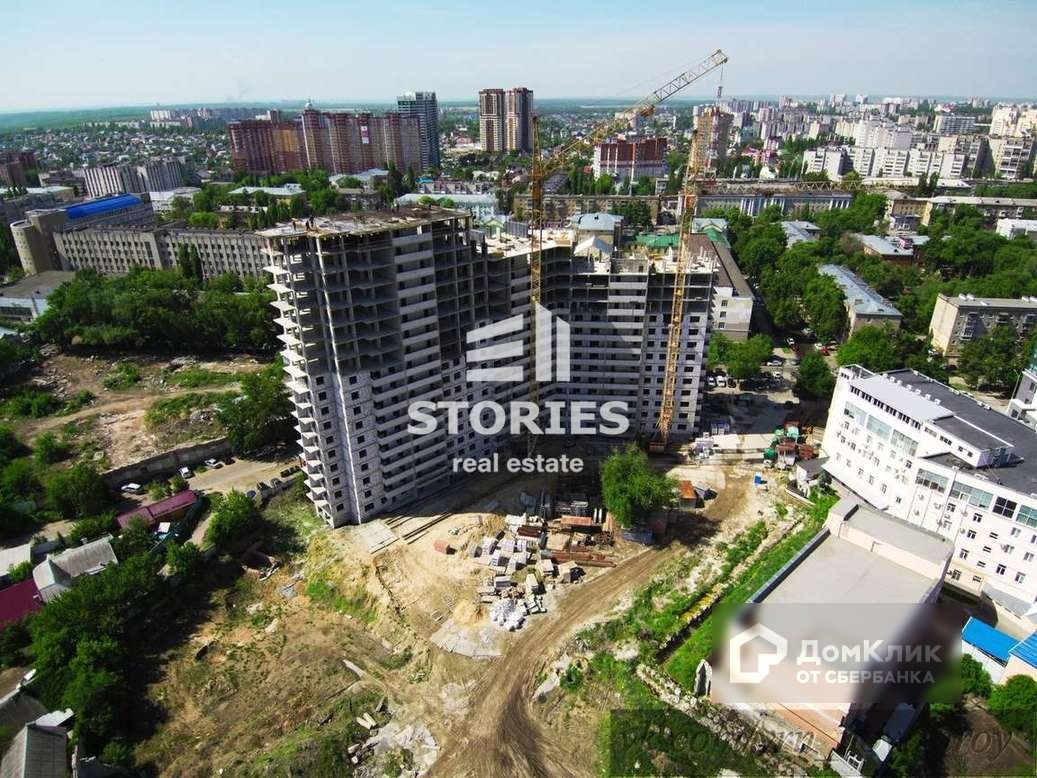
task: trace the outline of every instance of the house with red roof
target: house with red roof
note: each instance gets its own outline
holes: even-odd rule
[[[200,496],[193,490],[187,489],[169,497],[122,514],[115,518],[121,530],[129,526],[131,522],[138,519],[142,520],[149,529],[155,528],[162,522],[175,522],[182,518],[192,506],[198,502]]]

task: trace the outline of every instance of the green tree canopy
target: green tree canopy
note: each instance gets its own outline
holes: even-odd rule
[[[815,399],[820,399],[831,396],[835,385],[835,376],[820,353],[812,350],[804,355],[799,366],[795,390],[800,396]]]
[[[651,468],[645,453],[632,444],[625,449],[614,451],[602,465],[601,474],[602,495],[606,507],[622,527],[629,527],[637,522],[648,518],[653,511],[672,502],[676,497],[677,484],[675,480],[655,472]]]

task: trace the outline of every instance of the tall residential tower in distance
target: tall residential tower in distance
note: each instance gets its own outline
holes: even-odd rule
[[[493,153],[502,153],[506,151],[530,152],[532,148],[532,125],[533,91],[523,87],[516,87],[507,90],[499,89],[482,89],[479,94],[480,122],[480,138],[482,150]]]
[[[397,98],[398,111],[403,116],[417,116],[420,122],[421,168],[440,167],[440,157],[438,111],[438,104],[435,92],[418,91],[405,93]]]
[[[733,115],[722,111],[715,106],[704,111],[696,117],[694,134],[692,142],[691,167],[693,174],[715,169],[726,158]]]

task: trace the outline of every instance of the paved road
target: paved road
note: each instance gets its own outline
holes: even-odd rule
[[[454,731],[457,740],[448,743],[432,770],[439,776],[543,776],[572,778],[592,774],[593,768],[587,764],[575,764],[563,744],[553,742],[531,715],[529,707],[538,672],[573,631],[612,608],[618,599],[634,585],[648,579],[658,567],[677,553],[680,546],[672,542],[666,549],[647,549],[614,569],[588,582],[581,584],[561,602],[559,609],[521,632],[521,636],[502,657],[493,661],[471,695],[472,705],[465,719]]]

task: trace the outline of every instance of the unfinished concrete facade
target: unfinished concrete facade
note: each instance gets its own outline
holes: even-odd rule
[[[416,402],[508,403],[529,398],[529,243],[516,238],[491,243],[472,229],[466,213],[436,208],[401,209],[388,213],[367,213],[299,221],[263,231],[282,332],[287,384],[295,409],[310,495],[321,517],[332,526],[361,522],[395,510],[464,476],[454,474],[454,459],[484,457],[517,442],[508,426],[495,433],[476,428],[467,411],[459,413],[456,433],[448,430],[448,410],[435,409],[436,429],[420,435],[408,430],[410,405]],[[538,401],[626,402],[631,434],[651,431],[659,412],[665,367],[667,334],[675,271],[673,260],[625,259],[595,262],[572,257],[569,239],[545,243],[542,262],[542,307],[570,325],[571,368],[568,380],[540,383]],[[685,440],[695,432],[699,417],[702,365],[707,344],[712,265],[697,263],[688,275],[672,438]],[[468,370],[504,366],[521,368],[521,378],[508,382],[468,381]],[[522,344],[521,356],[467,358],[468,349],[516,341]],[[475,329],[522,316],[522,330],[474,339]]]

